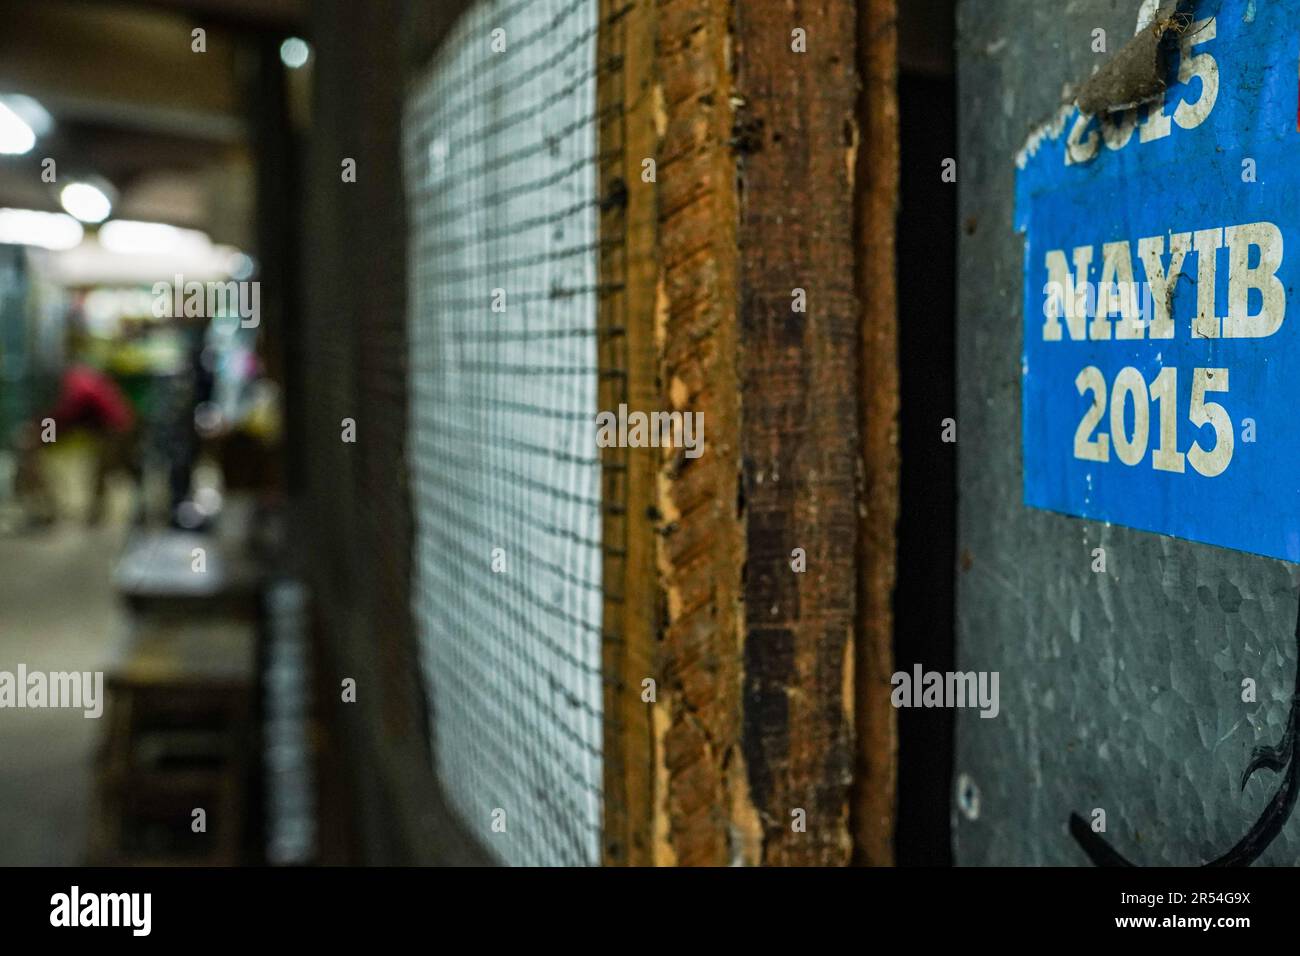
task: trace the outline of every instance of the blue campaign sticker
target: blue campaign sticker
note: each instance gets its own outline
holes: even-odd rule
[[[1033,137],[1017,159],[1016,225],[1025,235],[1022,423],[1024,504],[1293,561],[1300,561],[1300,161],[1300,3],[1213,0],[1183,6],[1191,12],[1168,27],[1168,86],[1161,98],[1097,118],[1070,107]]]

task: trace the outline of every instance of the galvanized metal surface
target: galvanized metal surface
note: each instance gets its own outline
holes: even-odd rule
[[[960,669],[1000,672],[1000,712],[988,720],[972,709],[959,711],[952,816],[955,859],[962,864],[1085,864],[1089,861],[1066,827],[1071,812],[1091,822],[1097,809],[1105,810],[1107,843],[1139,865],[1198,865],[1227,851],[1256,823],[1284,776],[1263,771],[1239,787],[1254,748],[1282,742],[1295,687],[1296,621],[1300,573],[1289,563],[1026,508],[1021,502],[1020,376],[1023,239],[1012,227],[1016,153],[1103,59],[1091,47],[1093,29],[1105,28],[1113,49],[1133,32],[1139,4],[1106,0],[1035,6],[1012,0],[967,0],[959,5],[960,204],[958,440],[960,489],[957,654]],[[1261,864],[1300,863],[1300,823],[1291,818],[1259,858]],[[923,281],[922,264],[902,263],[902,281]],[[1258,702],[1243,702],[1242,681],[1256,681]],[[1094,548],[1105,548],[1106,572],[1093,572]]]

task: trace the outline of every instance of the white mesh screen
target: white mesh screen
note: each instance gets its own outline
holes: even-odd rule
[[[601,577],[599,467],[595,444],[597,263],[596,98],[597,0],[477,2],[444,43],[406,105],[404,162],[410,221],[410,338],[412,497],[417,522],[414,597],[439,775],[452,803],[483,844],[510,864],[593,864],[599,862],[601,813]],[[504,811],[505,833],[492,830],[496,810]],[[506,569],[493,571],[494,554]]]

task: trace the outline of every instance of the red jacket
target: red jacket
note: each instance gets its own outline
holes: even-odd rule
[[[58,423],[65,426],[84,425],[110,432],[127,432],[134,426],[135,416],[129,401],[111,378],[95,369],[85,365],[72,365],[65,371],[61,386],[61,392],[55,408],[50,415]]]

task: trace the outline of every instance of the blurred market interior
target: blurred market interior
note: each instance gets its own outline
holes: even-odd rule
[[[279,0],[215,3],[97,3],[45,0],[0,4],[0,639],[0,670],[104,672],[105,720],[64,709],[10,710],[0,741],[0,864],[315,862],[323,857],[312,758],[314,733],[305,666],[304,590],[284,562],[283,337],[268,331],[292,304],[283,292],[297,234],[291,222],[297,144],[308,122],[313,49],[304,38],[304,4]]]
[[[411,524],[401,469],[405,431],[405,227],[401,167],[403,81],[438,6],[389,0],[0,0],[0,682],[34,674],[83,676],[86,696],[102,674],[98,720],[73,707],[6,702],[0,738],[0,865],[216,865],[486,862],[438,829],[445,816],[434,772],[408,593]],[[347,423],[362,422],[365,455],[354,455]]]

